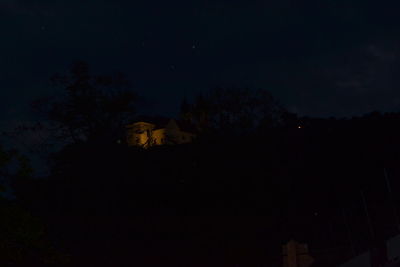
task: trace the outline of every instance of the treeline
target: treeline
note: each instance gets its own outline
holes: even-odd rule
[[[346,246],[351,250],[350,238],[356,251],[360,252],[371,244],[376,238],[383,239],[396,233],[396,222],[392,204],[398,210],[399,145],[400,128],[395,125],[400,118],[391,114],[384,124],[386,115],[377,121],[376,114],[352,120],[325,120],[301,119],[301,127],[276,128],[262,134],[257,133],[231,137],[204,137],[191,144],[175,146],[161,146],[145,150],[120,144],[99,145],[86,143],[69,145],[53,157],[52,175],[44,180],[22,183],[17,191],[17,199],[51,221],[55,218],[63,220],[51,223],[58,235],[66,235],[64,242],[75,235],[74,240],[78,240],[89,230],[95,231],[93,235],[108,235],[116,247],[125,246],[140,247],[140,241],[125,240],[124,235],[130,231],[141,237],[152,236],[157,229],[173,240],[180,234],[197,241],[199,233],[219,235],[224,232],[226,224],[207,231],[202,224],[193,220],[188,226],[177,220],[176,225],[164,226],[167,217],[198,216],[209,218],[216,216],[235,216],[251,218],[245,223],[238,223],[235,218],[226,223],[235,229],[229,232],[233,238],[248,235],[254,237],[254,231],[260,231],[258,238],[266,240],[265,249],[277,247],[291,237],[305,241],[313,248],[325,248]],[[68,231],[69,219],[78,222],[89,221],[88,217],[96,219],[84,227],[85,223],[76,225],[82,232],[74,228],[72,233]],[[151,227],[141,225],[143,218],[152,218],[161,215]],[[114,232],[115,228],[119,228],[120,241],[115,241],[109,231]],[[366,204],[374,232],[370,233],[365,206]],[[388,193],[388,180],[393,194]],[[77,248],[77,244],[73,243],[70,249]],[[259,242],[252,239],[246,242]]]
[[[175,265],[193,266],[202,265],[258,265],[262,262],[279,263],[281,244],[292,238],[309,243],[311,248],[346,247],[345,254],[352,250],[361,251],[371,244],[396,233],[395,211],[399,206],[399,189],[400,113],[374,113],[351,119],[323,119],[300,117],[287,111],[267,91],[236,88],[219,88],[200,95],[191,102],[184,100],[179,118],[197,127],[198,137],[192,144],[153,147],[149,149],[127,146],[116,141],[123,138],[125,124],[134,119],[137,96],[129,90],[128,84],[120,75],[115,77],[93,77],[84,64],[77,64],[69,76],[58,76],[54,79],[65,88],[66,95],[56,99],[46,99],[36,103],[35,107],[43,114],[49,134],[48,142],[62,143],[61,148],[49,154],[50,176],[35,180],[26,175],[13,179],[13,185],[17,203],[42,220],[48,232],[48,238],[62,250],[70,251],[73,266],[96,264],[107,266],[125,263],[144,266]]]

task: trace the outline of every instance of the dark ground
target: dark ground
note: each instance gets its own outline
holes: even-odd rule
[[[399,204],[399,129],[396,116],[391,119],[355,119],[351,121],[327,120],[307,120],[302,129],[295,128],[275,129],[266,134],[243,137],[200,139],[193,144],[144,150],[117,145],[103,146],[88,144],[67,147],[53,158],[52,176],[41,180],[23,181],[17,188],[19,202],[45,221],[49,234],[56,245],[71,254],[74,265],[122,266],[126,265],[157,266],[256,266],[264,265],[281,266],[281,246],[291,238],[310,244],[311,255],[326,266],[333,266],[338,261],[351,257],[352,250],[359,253],[396,233],[396,224],[393,207]],[[384,174],[386,168],[393,193],[391,201]],[[362,194],[371,220],[373,233],[369,227]]]

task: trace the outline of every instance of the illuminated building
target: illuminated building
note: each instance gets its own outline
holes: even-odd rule
[[[181,122],[171,119],[160,117],[155,117],[153,118],[143,118],[139,120],[134,123],[127,125],[127,144],[130,146],[138,146],[146,148],[153,146],[162,145],[168,145],[189,143],[193,141],[196,136],[194,133],[195,132],[194,128],[189,125],[185,123]]]

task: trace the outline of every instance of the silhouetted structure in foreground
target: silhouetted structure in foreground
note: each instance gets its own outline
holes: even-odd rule
[[[311,266],[314,260],[308,253],[308,248],[307,244],[301,244],[293,240],[290,240],[287,244],[283,246],[283,267],[307,267]]]

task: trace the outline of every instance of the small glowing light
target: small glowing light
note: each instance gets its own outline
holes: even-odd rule
[[[301,127],[303,126],[298,126],[299,129],[303,128]]]

